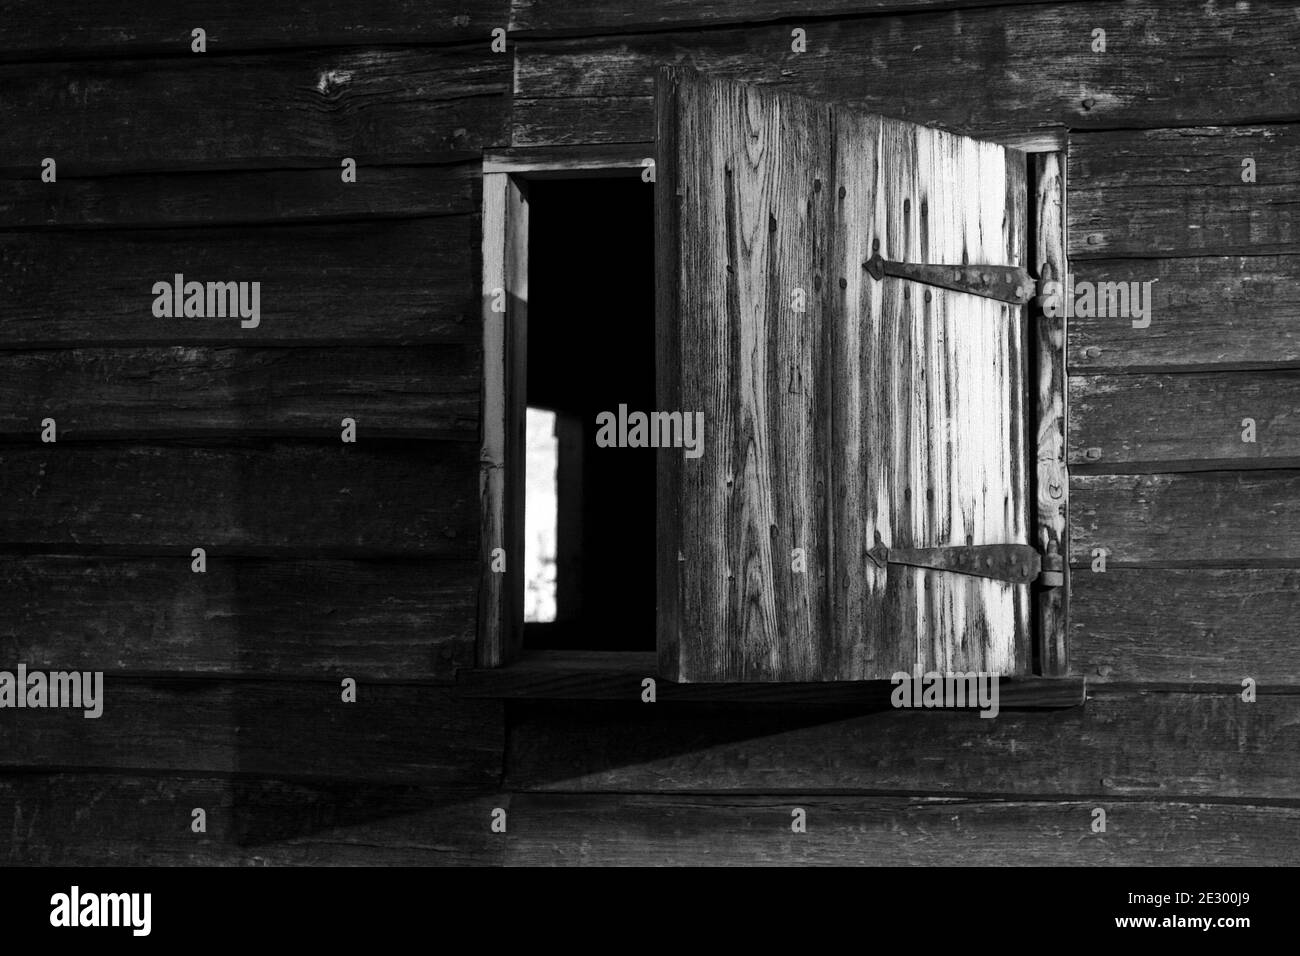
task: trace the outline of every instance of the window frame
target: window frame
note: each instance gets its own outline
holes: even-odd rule
[[[608,147],[512,149],[485,152],[482,175],[482,254],[483,384],[481,406],[480,501],[480,552],[481,566],[476,660],[478,667],[499,667],[517,660],[522,652],[524,582],[519,568],[523,549],[523,433],[526,403],[528,236],[528,181],[546,178],[582,179],[641,175],[644,159],[654,156],[652,145],[637,144]],[[500,567],[498,547],[505,549],[505,572],[492,570],[495,562]],[[506,312],[494,311],[499,289],[504,296]]]
[[[480,584],[476,668],[512,670],[518,680],[477,682],[489,694],[514,687],[506,696],[552,696],[605,697],[636,675],[658,677],[657,652],[609,652],[523,651],[523,581],[518,558],[523,552],[523,432],[526,402],[528,239],[528,182],[546,178],[572,179],[639,176],[655,153],[655,143],[509,148],[485,151],[482,170],[482,263],[483,373],[480,472]],[[1031,386],[1029,396],[1037,468],[1030,469],[1034,542],[1044,552],[1055,544],[1058,557],[1044,556],[1044,571],[1058,576],[1059,586],[1038,589],[1035,601],[1035,678],[1018,680],[1032,706],[1073,706],[1081,701],[1076,680],[1060,681],[1068,675],[1068,475],[1065,458],[1068,392],[1065,367],[1066,319],[1045,317],[1036,305],[1030,315]],[[1002,142],[1027,154],[1033,174],[1029,181],[1030,269],[1035,276],[1068,277],[1066,198],[1067,144],[1064,130],[1046,130]],[[726,699],[728,685],[677,685],[689,699]],[[821,685],[770,685],[774,700],[789,697],[781,688],[822,687],[818,700],[836,699],[835,682]],[[500,547],[505,549],[506,571],[493,571],[493,566]],[[493,310],[499,291],[504,295],[506,313]],[[1057,689],[1038,688],[1039,677]]]

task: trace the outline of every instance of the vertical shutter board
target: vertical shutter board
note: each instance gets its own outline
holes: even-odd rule
[[[827,379],[830,433],[826,467],[828,526],[827,570],[831,627],[837,664],[826,679],[861,679],[909,668],[914,655],[903,635],[886,629],[886,572],[865,557],[874,542],[874,529],[889,518],[889,503],[885,497],[887,457],[872,451],[872,436],[881,434],[881,421],[895,405],[887,391],[895,380],[885,366],[893,357],[881,348],[882,305],[880,289],[862,268],[877,237],[875,209],[880,179],[879,156],[881,117],[836,110],[833,117],[834,155],[830,195],[834,213],[829,223],[829,255],[823,275],[822,310],[817,320],[827,336]]]
[[[1034,543],[1033,461],[1036,451],[1034,409],[1028,398],[1033,386],[1029,327],[1030,306],[1007,306],[1011,332],[1006,339],[1009,376],[1007,394],[1010,404],[1011,440],[1007,450],[1010,467],[1010,486],[1006,494],[1007,522],[1012,531],[1009,541]],[[1003,228],[1006,245],[1004,262],[1023,267],[1028,261],[1030,198],[1028,192],[1028,156],[1019,149],[1006,148],[1005,153],[1005,202]],[[1030,587],[1012,587],[1017,637],[1010,674],[1027,675],[1033,673],[1035,605],[1035,595]]]
[[[725,214],[711,156],[714,146],[708,117],[702,116],[701,90],[692,83],[678,82],[674,106],[679,232],[674,269],[679,307],[678,397],[672,408],[704,412],[706,432],[703,457],[679,463],[680,531],[678,579],[681,583],[681,618],[679,630],[679,680],[692,680],[699,671],[721,670],[724,662],[713,656],[706,635],[728,631],[727,561],[725,528],[726,502],[723,479],[731,421],[723,400],[730,390],[730,347],[713,316],[728,309],[725,251],[716,250],[716,237],[726,231],[714,218]],[[704,383],[689,364],[699,355],[714,357],[718,364],[712,394],[700,394]],[[658,453],[677,458],[676,449]]]
[[[1025,470],[1017,459],[1024,449],[1024,350],[1019,346],[1018,307],[901,280],[884,284],[884,350],[895,355],[890,412],[875,447],[890,463],[888,480],[891,520],[880,528],[883,541],[899,548],[1025,541]],[[881,136],[881,182],[875,211],[881,225],[881,252],[886,258],[913,262],[1019,264],[1009,253],[1023,243],[1024,201],[1007,191],[1024,187],[1009,171],[1004,148],[898,121],[884,120]],[[894,566],[890,568],[887,635],[909,635],[914,642],[911,660],[925,669],[986,670],[1011,674],[1028,670],[1028,588],[975,577]]]
[[[1024,231],[1023,167],[1018,182],[1000,146],[670,69],[659,87],[659,156],[660,298],[660,347],[661,408],[705,412],[705,455],[666,463],[678,450],[660,452],[661,522],[671,525],[660,567],[661,599],[661,652],[665,674],[686,681],[882,679],[913,666],[1023,673],[1028,619],[1027,588],[969,576],[892,565],[879,569],[866,557],[876,534],[895,547],[1024,541],[1023,398],[1023,345],[1016,340],[1018,310],[994,301],[937,289],[895,279],[876,284],[861,269],[878,238],[885,258],[927,262],[1019,263]],[[807,293],[807,312],[794,313],[789,299],[797,286]],[[793,548],[805,549],[807,573],[791,570]]]
[[[826,171],[820,167],[829,153],[829,116],[808,101],[771,97],[751,88],[732,86],[727,93],[733,104],[717,119],[726,139],[728,246],[732,300],[726,326],[735,343],[732,388],[728,401],[736,429],[729,447],[728,475],[732,477],[728,553],[732,562],[732,613],[740,616],[740,648],[725,670],[736,679],[814,680],[822,673],[822,641],[830,630],[824,612],[825,525],[824,496],[818,494],[826,441],[818,436],[822,352],[815,297],[801,314],[791,307],[792,290],[801,287],[809,298],[826,293],[825,281],[818,290],[814,270],[823,239]],[[804,547],[809,571],[794,572],[790,552]],[[738,112],[746,119],[745,127],[724,120]]]
[[[828,431],[818,299],[827,283],[815,284],[814,264],[825,256],[829,172],[820,166],[829,155],[830,114],[808,101],[781,98],[738,84],[703,80],[677,83],[676,129],[680,232],[677,249],[681,371],[680,408],[705,413],[705,454],[681,463],[682,590],[678,677],[683,680],[815,680],[824,678],[826,647],[833,646],[826,601],[825,451]],[[796,286],[806,291],[807,312],[793,312],[790,299]],[[793,571],[792,550],[804,549],[808,572]]]
[[[830,188],[832,131],[829,111],[815,103],[800,100],[789,122],[782,103],[776,121],[788,146],[795,147],[780,159],[779,179],[786,193],[767,210],[757,209],[756,231],[768,230],[767,346],[770,453],[766,458],[775,462],[771,477],[777,487],[775,524],[760,529],[772,546],[777,630],[775,640],[780,668],[802,680],[820,679],[834,670],[836,639],[828,607],[828,535],[826,488],[831,396],[826,369],[825,333],[820,302],[837,285],[824,274],[834,203]],[[791,307],[794,288],[805,290],[805,312],[797,312]],[[801,547],[806,555],[806,571],[794,571],[792,554]],[[755,461],[762,474],[764,457]]]

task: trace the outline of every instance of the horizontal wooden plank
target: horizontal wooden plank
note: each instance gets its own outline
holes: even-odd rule
[[[986,802],[866,797],[816,797],[782,800],[773,797],[519,794],[512,797],[504,862],[508,865],[698,865],[981,866],[1036,865],[1294,865],[1300,858],[1300,838],[1295,837],[1299,808],[1163,802],[1106,803],[1106,833],[1092,833],[1094,802]],[[805,809],[806,833],[791,833],[792,809]]]
[[[414,221],[195,229],[105,230],[52,233],[0,233],[0,342],[6,347],[66,347],[76,345],[312,344],[316,343],[397,344],[476,341],[479,335],[478,227],[475,216],[456,216]],[[172,282],[178,272],[189,282],[260,282],[260,322],[246,329],[238,318],[157,318],[153,313],[155,282]]]
[[[1297,856],[1295,807],[1135,801],[1101,803],[1107,814],[1106,833],[1092,833],[1094,801],[1041,802],[860,796],[740,797],[621,795],[512,794],[465,795],[415,787],[337,784],[329,787],[272,780],[233,781],[199,777],[152,777],[65,773],[0,777],[0,814],[16,822],[2,862],[8,865],[645,865],[816,863],[851,865],[1182,865],[1293,864]],[[206,809],[208,833],[194,835],[189,826],[193,807]],[[507,810],[507,833],[492,834],[488,825],[494,808]],[[796,835],[789,830],[794,806],[806,810],[807,832]]]
[[[1295,185],[1300,176],[1300,125],[1286,125],[1115,131],[1072,134],[1068,156],[1070,259],[1086,257],[1252,255],[1300,252],[1300,216],[1295,199]],[[1243,159],[1254,159],[1254,182],[1243,182]]]
[[[585,177],[602,175],[615,176],[641,175],[647,160],[653,161],[654,143],[649,142],[630,144],[612,144],[570,147],[509,148],[486,152],[483,157],[482,174],[505,173],[523,175],[529,178],[567,178],[576,175]]]
[[[38,438],[45,417],[56,419],[59,442],[115,437],[136,438],[280,435],[338,439],[343,418],[353,418],[360,439],[381,437],[477,439],[480,382],[477,352],[469,347],[255,349],[192,348],[84,349],[0,352],[0,435]]]
[[[660,679],[656,652],[534,652],[505,667],[465,670],[458,676],[465,696],[542,700],[598,700],[640,702],[645,689],[642,682],[648,677],[656,679],[656,702],[760,703],[780,706],[850,704],[865,706],[887,706],[894,687],[888,680],[864,681],[709,683],[678,683]],[[999,692],[1000,707],[1008,709],[1082,706],[1086,697],[1083,682],[1074,679],[1030,679],[1001,680]]]
[[[188,55],[152,60],[145,70],[134,60],[87,60],[74,63],[0,66],[0,85],[7,93],[0,105],[0,126],[8,132],[0,144],[0,168],[38,176],[43,158],[54,157],[62,174],[299,166],[317,167],[350,156],[362,164],[422,162],[472,156],[483,147],[505,145],[510,57],[490,52],[490,36],[478,43],[459,47],[285,52],[270,56],[211,57]]]
[[[356,702],[341,702],[341,671],[337,680],[315,682],[104,677],[102,716],[86,720],[81,710],[7,709],[0,725],[0,767],[13,768],[162,771],[325,780],[406,782],[466,789],[494,787],[499,774],[502,739],[500,704],[462,700],[446,687],[358,682]]]
[[[1296,121],[1295,96],[1260,96],[1260,90],[1300,90],[1300,66],[1292,54],[1300,38],[1300,24],[1289,5],[1280,1],[1200,8],[1190,15],[1182,5],[1164,0],[1140,0],[1120,5],[1109,2],[1010,6],[987,11],[953,11],[808,23],[806,53],[792,52],[791,24],[655,33],[621,37],[518,41],[512,116],[512,144],[635,142],[652,140],[651,82],[657,65],[694,65],[713,74],[851,104],[891,116],[990,138],[1013,136],[1046,127],[1094,128],[1191,126]],[[1107,29],[1107,52],[1091,53],[1093,26]]]
[[[351,783],[316,784],[269,779],[229,779],[195,776],[125,776],[82,772],[0,775],[0,814],[14,822],[0,859],[7,866],[89,866],[296,865],[319,866],[493,865],[501,862],[505,838],[490,831],[492,808],[509,806],[508,795],[476,795],[417,786]],[[206,833],[191,831],[193,809],[205,809]]]
[[[1249,705],[1230,688],[1219,694],[1150,692],[1112,685],[1095,690],[1086,707],[1042,712],[1004,712],[991,719],[944,709],[915,713],[844,708],[783,713],[735,705],[510,703],[508,713],[506,780],[509,789],[632,792],[697,791],[800,792],[823,790],[963,795],[1185,797],[1293,799],[1300,762],[1300,695],[1262,695]]]
[[[1072,671],[1093,681],[1157,681],[1238,684],[1246,677],[1254,678],[1262,691],[1300,684],[1300,637],[1296,629],[1297,596],[1300,592],[1300,569],[1213,570],[1207,569],[1113,569],[1104,573],[1076,572],[1071,579],[1070,647]]]
[[[479,166],[478,162],[421,166],[360,166],[354,183],[343,183],[341,161],[320,169],[264,170],[170,174],[160,173],[78,178],[63,173],[55,184],[41,182],[33,170],[0,180],[0,227],[85,226],[169,226],[346,220],[365,218],[403,218],[475,213],[479,207]]]
[[[1135,464],[1173,471],[1182,468],[1300,466],[1300,370],[1174,374],[1080,375],[1069,379],[1070,425],[1068,452],[1070,462],[1126,470]]]
[[[457,668],[473,665],[478,564],[471,561],[283,561],[211,557],[205,573],[193,573],[188,552],[169,558],[97,558],[26,555],[0,555],[0,641],[31,668],[146,673],[262,675],[322,679],[345,673],[358,679],[451,680]]]
[[[584,146],[625,146],[639,144],[653,134],[653,98],[649,96],[610,97],[594,96],[557,98],[553,97],[535,98],[517,95],[512,100],[512,149],[572,149]],[[1055,122],[1019,130],[1000,125],[962,130],[955,124],[948,124],[947,128],[978,135],[1000,144],[1027,152],[1048,152],[1064,149],[1068,140],[1068,128]],[[593,113],[601,117],[599,129],[584,123],[582,117]],[[941,122],[927,125],[945,126]],[[876,111],[889,114],[882,108]]]
[[[618,96],[595,95],[539,98],[517,90],[511,99],[511,145],[516,149],[654,143],[654,105],[652,95]],[[583,124],[579,118],[590,113],[600,116],[599,124]]]
[[[353,445],[331,444],[216,447],[68,443],[0,446],[0,542],[48,551],[87,550],[188,555],[193,547],[208,548],[208,557],[234,554],[311,556],[318,552],[365,555],[399,554],[470,557],[477,549],[477,454],[471,443],[360,442]]]
[[[1090,567],[1096,547],[1107,551],[1107,566],[1216,567],[1255,566],[1293,566],[1300,561],[1300,472],[1292,469],[1263,472],[1212,472],[1187,474],[1117,475],[1073,475],[1071,480],[1070,543],[1071,561],[1080,568]]]
[[[1092,371],[1294,367],[1300,363],[1300,286],[1294,279],[1300,272],[1300,257],[1292,256],[1110,260],[1085,260],[1074,263],[1072,284],[1112,282],[1151,282],[1149,324],[1137,329],[1146,318],[1114,316],[1071,316],[1068,321],[1068,366],[1071,374]]]
[[[572,145],[511,147],[486,151],[483,156],[482,169],[483,174],[508,173],[523,176],[528,179],[565,178],[598,178],[601,173],[617,177],[641,175],[648,160],[653,160],[654,142],[634,143],[580,144]],[[1064,150],[1067,145],[1066,138],[1044,133],[1033,137],[1017,137],[1019,150],[1031,152],[1051,152]]]
[[[129,0],[79,0],[54,7],[36,0],[9,0],[3,5],[6,28],[0,51],[5,59],[66,58],[89,55],[138,56],[150,54],[191,55],[191,32],[196,26],[205,29],[208,53],[271,48],[354,46],[363,43],[403,44],[408,43],[434,44],[482,40],[486,50],[492,27],[506,26],[509,0],[372,0],[363,6],[344,0],[268,4],[254,0],[230,0],[219,5],[187,0],[143,5]]]
[[[659,29],[713,26],[737,23],[756,23],[787,20],[796,26],[800,20],[832,16],[853,16],[894,12],[922,12],[957,7],[968,8],[1033,2],[1037,0],[818,0],[794,8],[785,0],[757,0],[741,5],[725,0],[659,0],[631,3],[626,0],[597,0],[576,6],[557,0],[511,0],[511,33],[522,35],[608,34]],[[984,15],[972,9],[970,16]]]

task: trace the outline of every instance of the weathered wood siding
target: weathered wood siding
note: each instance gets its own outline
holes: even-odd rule
[[[547,863],[552,862],[1295,863],[1300,747],[1295,621],[1299,587],[1300,238],[1296,224],[1300,18],[1287,0],[1186,4],[1172,0],[986,4],[983,0],[814,0],[812,5],[544,0],[297,4],[276,10],[244,0],[196,13],[184,5],[82,4],[74,17],[40,0],[13,0],[0,42],[0,665],[107,670],[106,712],[0,711],[0,808],[5,863]],[[673,63],[1019,145],[1068,136],[1068,254],[1078,282],[1152,282],[1150,325],[1084,314],[1069,319],[1070,667],[1094,688],[1084,710],[979,717],[742,705],[515,703],[470,699],[453,680],[472,661],[479,586],[480,152],[487,147],[651,143],[654,68]],[[152,318],[150,286],[173,275],[264,283],[261,326]],[[358,679],[358,703],[339,704],[341,678]],[[509,810],[509,833],[488,832],[493,807]],[[192,27],[208,29],[208,54],[189,53]],[[790,833],[790,808],[808,810],[808,834]],[[208,573],[190,572],[191,548],[208,547]],[[343,416],[357,418],[358,443],[338,441]],[[342,158],[359,161],[358,183],[339,182]],[[58,444],[39,442],[44,417],[59,421]],[[208,833],[189,831],[194,806],[208,809]],[[1090,833],[1095,806],[1108,808],[1108,833]],[[39,182],[45,156],[58,160],[58,183]],[[490,31],[508,28],[507,52],[492,52]],[[1258,702],[1240,701],[1242,679],[1258,681]],[[791,50],[792,30],[806,30],[807,53]]]
[[[0,53],[0,180],[0,667],[106,670],[104,716],[94,721],[70,711],[4,711],[0,723],[0,813],[14,824],[1,856],[6,863],[231,863],[494,862],[486,824],[500,776],[504,737],[500,704],[460,699],[454,673],[474,662],[478,569],[478,448],[482,367],[479,326],[481,149],[506,144],[511,57],[490,52],[490,30],[509,19],[505,1],[464,4],[307,4],[292,12],[249,2],[220,9],[82,3],[75,16],[40,3],[10,3]],[[151,285],[180,271],[193,280],[261,281],[261,321],[154,318]],[[190,53],[192,27],[207,28],[208,54]],[[191,808],[207,809],[208,833],[190,832]],[[56,158],[58,183],[40,182],[40,161]],[[41,420],[56,419],[58,443],[40,442]],[[207,573],[190,571],[192,548],[207,549]],[[357,680],[357,703],[341,704],[341,680]],[[356,419],[357,443],[340,441],[342,418]],[[344,157],[358,161],[357,183],[340,181]]]

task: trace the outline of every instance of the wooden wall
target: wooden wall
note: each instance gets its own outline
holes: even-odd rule
[[[81,4],[75,16],[36,1],[9,5],[0,64],[0,224],[0,637],[5,665],[107,670],[104,717],[91,721],[74,712],[5,711],[0,723],[0,813],[15,824],[0,856],[6,862],[489,862],[492,850],[475,801],[498,786],[504,740],[501,705],[456,698],[455,669],[473,662],[477,604],[481,150],[508,142],[509,56],[490,52],[490,30],[507,19],[506,3],[240,3],[228,4]],[[179,271],[196,280],[261,280],[262,321],[254,330],[223,320],[153,318],[151,285]],[[58,444],[38,441],[43,417],[57,419]],[[58,160],[58,183],[39,182],[44,156]],[[190,572],[191,548],[207,548],[207,573]],[[208,52],[191,53],[190,30],[206,28]],[[359,682],[357,704],[341,703],[343,678]],[[340,441],[342,418],[356,419],[358,442]],[[194,807],[207,809],[207,833],[190,831]],[[343,158],[358,161],[357,183],[342,183]]]
[[[1285,0],[1187,5],[1171,0],[1023,3],[813,0],[812,4],[600,0],[582,7],[554,0],[285,4],[285,12],[238,0],[213,13],[111,2],[56,13],[38,0],[14,0],[0,51],[0,665],[108,670],[105,715],[7,710],[0,720],[0,817],[11,821],[4,862],[425,863],[675,862],[1076,863],[1293,863],[1300,859],[1300,666],[1293,621],[1300,591],[1300,349],[1296,204],[1300,20]],[[674,62],[1011,142],[1068,131],[1069,252],[1080,281],[1156,280],[1150,327],[1115,318],[1070,321],[1072,668],[1091,682],[1087,707],[998,717],[731,705],[492,702],[463,695],[455,671],[472,663],[477,583],[479,158],[485,147],[648,142],[653,69]],[[152,318],[150,286],[173,275],[263,281],[261,326]],[[191,27],[208,29],[208,53],[189,53]],[[341,678],[359,680],[358,703],[340,704]],[[493,807],[509,810],[507,834],[488,832]],[[191,548],[208,548],[208,573],[190,572]],[[58,160],[58,184],[38,181],[43,157]],[[39,442],[42,418],[58,420],[58,444]],[[794,806],[808,810],[808,834],[789,832]],[[359,442],[339,442],[343,416],[357,419]],[[340,183],[339,162],[358,160],[358,183]],[[490,51],[495,26],[509,28],[507,53]],[[193,807],[208,810],[208,832],[190,832]],[[1093,808],[1107,808],[1107,833],[1091,832]],[[807,30],[807,53],[791,52],[792,29]],[[1256,703],[1239,699],[1244,677],[1259,683]],[[1256,159],[1258,182],[1241,182],[1244,157]],[[1256,419],[1257,442],[1240,441],[1244,417]],[[1106,572],[1091,571],[1095,548],[1108,552]]]

